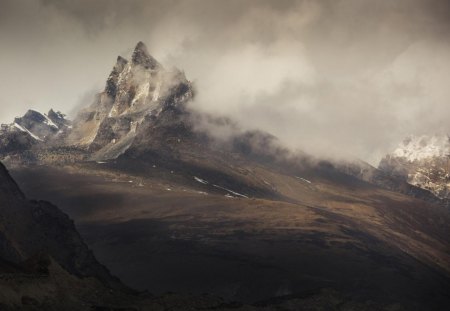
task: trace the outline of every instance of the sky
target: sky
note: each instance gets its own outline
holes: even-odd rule
[[[190,108],[216,115],[230,117],[245,129],[258,129],[270,132],[291,148],[327,157],[357,157],[374,164],[408,135],[445,134],[450,132],[450,0],[319,0],[315,1],[273,0],[121,0],[0,0],[0,123],[8,123],[31,108],[44,112],[53,108],[73,116],[79,108],[90,104],[95,93],[101,91],[118,54],[128,58],[138,41],[145,42],[151,54],[166,67],[179,67],[196,86],[197,94]]]

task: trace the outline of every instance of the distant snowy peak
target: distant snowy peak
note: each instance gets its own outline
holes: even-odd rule
[[[440,198],[446,199],[450,199],[450,140],[448,135],[437,135],[429,136],[424,135],[420,136],[413,136],[406,139],[390,154],[383,158],[380,162],[379,169],[392,175],[398,177],[403,178],[409,183],[420,188],[428,190]]]
[[[71,127],[70,123],[62,113],[51,110],[46,114],[41,113],[33,110],[28,110],[23,117],[14,118],[14,122],[7,124],[2,124],[0,130],[0,158],[4,159],[8,155],[20,153],[35,147],[36,146],[43,146],[63,138],[67,133]]]
[[[60,112],[55,112],[52,108],[46,115],[33,110],[28,110],[24,116],[15,118],[14,122],[10,124],[3,124],[1,130],[0,135],[6,135],[11,132],[20,131],[30,136],[34,140],[39,141],[43,141],[65,130],[70,127],[70,121],[66,120],[64,115]]]
[[[450,154],[450,139],[448,135],[436,136],[438,135],[430,136],[423,135],[421,136],[412,136],[406,139],[396,148],[392,154],[392,157],[403,158],[410,162],[418,161],[430,158],[441,157],[445,157]]]

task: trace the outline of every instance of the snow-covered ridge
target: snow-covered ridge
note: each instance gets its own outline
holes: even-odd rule
[[[64,114],[50,110],[46,115],[34,110],[29,110],[21,117],[17,117],[11,124],[1,124],[0,136],[4,138],[9,137],[8,141],[14,140],[12,134],[18,131],[25,133],[35,141],[43,142],[52,137],[62,134],[65,130],[70,128],[70,122],[66,120]],[[19,146],[20,142],[18,142]]]
[[[437,136],[438,135],[431,136],[424,135],[420,136],[413,136],[406,139],[397,147],[391,155],[398,158],[404,158],[410,162],[412,162],[429,158],[441,157],[445,157],[450,154],[450,140],[447,135]]]

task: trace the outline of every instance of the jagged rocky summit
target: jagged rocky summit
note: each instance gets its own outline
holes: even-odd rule
[[[74,121],[74,128],[68,138],[67,144],[79,146],[88,150],[94,159],[108,159],[115,158],[122,154],[131,146],[141,130],[157,120],[163,118],[164,114],[175,109],[183,109],[184,104],[194,96],[191,84],[186,78],[183,72],[177,69],[167,70],[149,54],[145,45],[140,41],[135,48],[130,61],[120,56],[107,80],[105,89],[97,95],[94,103],[80,112]]]

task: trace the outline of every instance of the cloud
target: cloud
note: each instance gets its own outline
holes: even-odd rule
[[[212,114],[232,117],[244,128],[268,130],[290,146],[326,156],[358,156],[373,163],[407,135],[450,131],[448,101],[450,97],[448,72],[450,64],[450,3],[445,0],[406,0],[390,1],[330,0],[310,1],[230,0],[226,1],[194,0],[145,1],[141,0],[122,1],[118,0],[78,1],[60,0],[16,1],[0,0],[0,39],[2,43],[0,66],[7,74],[0,77],[1,122],[7,122],[11,115],[23,113],[29,107],[47,111],[50,107],[69,112],[78,104],[81,97],[94,87],[100,90],[118,55],[129,56],[132,48],[140,40],[146,42],[151,53],[167,67],[174,66],[184,70],[197,86],[197,97],[190,107]]]

